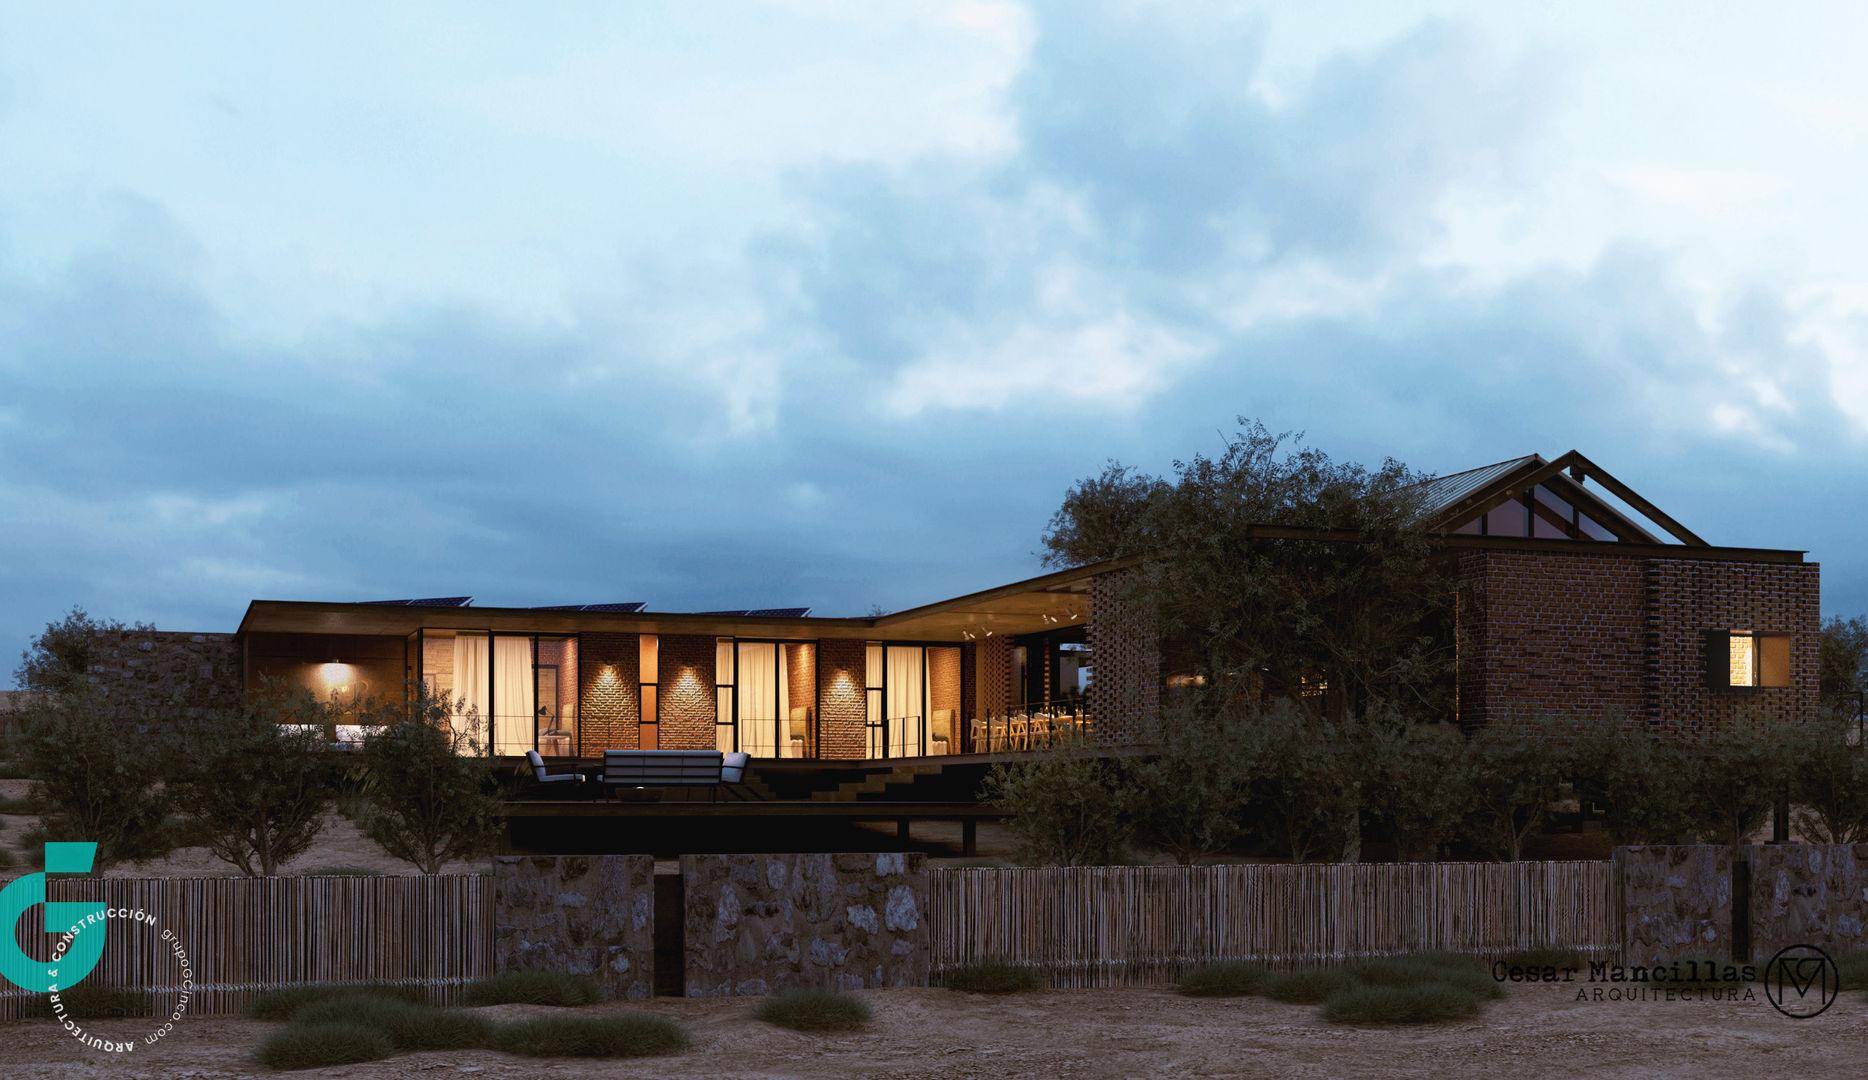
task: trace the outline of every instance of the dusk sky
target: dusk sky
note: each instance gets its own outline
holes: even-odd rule
[[[641,600],[665,610],[808,605],[824,616],[898,609],[1035,575],[1042,530],[1067,487],[1113,458],[1155,473],[1220,443],[1243,414],[1348,460],[1445,473],[1522,455],[1579,449],[1714,544],[1805,549],[1822,565],[1824,615],[1868,613],[1868,64],[1868,6],[1621,3],[1014,4],[789,1],[760,4],[8,5],[0,35],[0,645],[9,674],[32,634],[71,607],[175,630],[232,631],[250,599],[356,600],[471,593],[482,606]]]

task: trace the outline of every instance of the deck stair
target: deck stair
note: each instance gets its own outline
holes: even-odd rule
[[[812,791],[812,801],[858,801],[862,796],[880,794],[891,786],[913,785],[917,777],[941,772],[942,766],[935,764],[902,765],[886,771],[878,771],[858,780],[846,781],[833,790]]]

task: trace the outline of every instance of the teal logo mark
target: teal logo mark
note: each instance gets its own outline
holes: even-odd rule
[[[22,876],[0,889],[0,956],[0,976],[24,989],[37,992],[49,992],[78,983],[99,963],[105,944],[104,904],[100,902],[46,902],[46,873],[86,873],[92,867],[97,844],[52,842],[45,845],[45,871]],[[45,932],[64,935],[63,941],[54,947],[52,962],[42,962],[28,955],[17,941],[17,923],[34,905],[45,905]],[[89,919],[89,932],[79,934],[75,929]]]

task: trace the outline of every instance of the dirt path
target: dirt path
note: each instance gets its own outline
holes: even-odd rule
[[[863,991],[877,1018],[866,1032],[818,1037],[771,1028],[749,1018],[750,1000],[654,1000],[638,1007],[674,1018],[694,1032],[695,1046],[677,1057],[613,1062],[531,1061],[488,1052],[421,1053],[324,1071],[273,1075],[327,1075],[369,1080],[429,1077],[457,1071],[477,1077],[785,1078],[1082,1077],[1482,1077],[1514,1080],[1690,1078],[1860,1078],[1868,1061],[1868,1000],[1849,994],[1821,1017],[1799,1022],[1781,1016],[1766,1002],[1580,1002],[1563,986],[1519,986],[1475,1020],[1420,1028],[1356,1028],[1324,1024],[1309,1007],[1279,1005],[1258,999],[1196,1000],[1149,989],[1055,991],[1001,998],[928,990]],[[0,1023],[0,1078],[209,1078],[267,1074],[250,1060],[253,1047],[276,1025],[248,1021],[186,1018],[157,1046],[118,1056],[87,1050],[46,1020]],[[97,1026],[126,1036],[149,1027],[149,1021],[119,1021]],[[504,1005],[487,1012],[505,1019],[548,1010]]]

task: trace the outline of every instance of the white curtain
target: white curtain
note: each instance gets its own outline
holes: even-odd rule
[[[470,734],[475,740],[479,750],[485,752],[488,725],[492,712],[488,691],[489,657],[489,641],[485,635],[464,635],[453,638],[453,675],[455,707],[451,710],[451,723],[455,734]]]
[[[502,636],[494,640],[495,753],[501,755],[518,755],[534,748],[536,711],[531,638]]]
[[[890,756],[917,756],[925,753],[926,702],[923,675],[923,648],[915,646],[889,646],[887,650],[887,712],[890,728]]]
[[[777,693],[778,648],[771,643],[743,643],[738,644],[738,670],[737,674],[739,743],[741,750],[755,757],[775,757],[775,737],[779,705]]]

